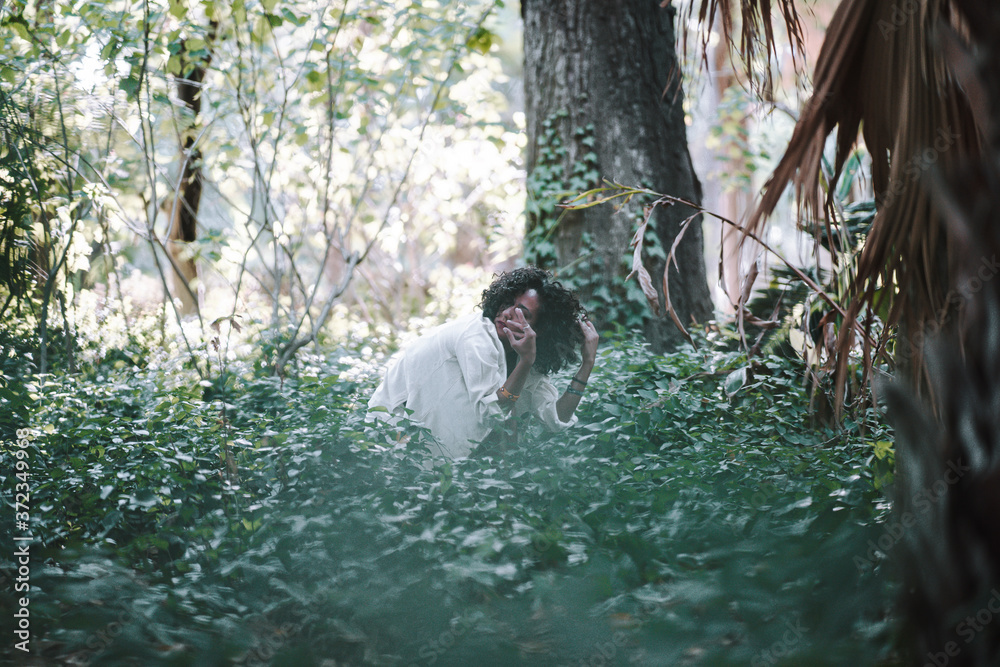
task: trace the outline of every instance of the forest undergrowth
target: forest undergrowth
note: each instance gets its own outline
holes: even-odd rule
[[[365,403],[378,380],[378,357],[367,340],[301,359],[285,378],[274,377],[252,359],[230,361],[214,381],[199,381],[182,358],[133,363],[138,355],[117,355],[80,373],[16,377],[17,369],[5,368],[7,393],[29,434],[26,459],[31,493],[31,659],[4,642],[3,657],[22,664],[109,665],[654,665],[894,665],[896,577],[890,565],[894,540],[886,495],[892,479],[892,435],[877,408],[857,409],[836,426],[817,423],[801,361],[775,352],[748,360],[729,332],[716,330],[676,353],[656,356],[627,333],[605,339],[575,427],[555,435],[523,423],[517,444],[478,450],[470,460],[429,463],[424,430],[365,422]],[[12,506],[17,450],[4,444],[0,477],[5,503]],[[0,614],[12,619],[14,586],[3,586]],[[17,572],[6,559],[1,575],[12,581]],[[0,530],[11,545],[10,524]]]

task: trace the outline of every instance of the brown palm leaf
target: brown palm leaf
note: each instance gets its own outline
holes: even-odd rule
[[[718,25],[730,47],[737,48],[745,66],[748,79],[754,80],[753,64],[760,59],[762,50],[767,66],[764,70],[764,87],[769,89],[772,61],[777,55],[777,51],[772,19],[772,6],[776,4],[791,45],[793,57],[803,52],[803,32],[800,18],[793,0],[703,0],[699,2],[693,1],[685,5],[681,18],[681,25],[688,24],[697,5],[697,22],[701,27],[701,53],[706,57],[708,52],[709,28]],[[737,16],[740,33],[738,46],[736,41]],[[688,32],[684,31],[684,46],[686,51]],[[663,6],[669,5],[671,0],[664,0]]]
[[[902,321],[915,331],[929,322],[950,318],[947,299],[953,276],[940,215],[930,197],[929,180],[938,173],[948,173],[960,160],[979,152],[981,136],[969,99],[948,66],[938,33],[946,25],[963,34],[950,0],[913,0],[901,4],[878,0],[843,0],[831,21],[814,73],[814,94],[801,114],[786,152],[768,182],[759,205],[750,218],[749,229],[758,231],[789,183],[794,186],[802,213],[806,218],[831,220],[834,213],[832,196],[842,168],[860,133],[871,155],[877,213],[859,261],[848,319],[840,328],[837,409],[842,406],[842,390],[855,321],[865,305],[873,306],[880,287],[890,286],[889,325]],[[822,169],[822,156],[827,137],[837,128],[835,169],[828,183]]]
[[[897,447],[894,513],[897,520],[912,521],[912,526],[902,534],[900,548],[894,553],[903,576],[900,614],[914,664],[924,662],[924,656],[937,656],[966,628],[955,621],[979,613],[985,600],[994,596],[1000,583],[1000,533],[995,526],[1000,505],[1000,281],[996,280],[1000,247],[1000,132],[996,122],[1000,105],[1000,6],[993,0],[956,0],[955,4],[966,18],[971,46],[962,47],[956,34],[944,40],[953,68],[975,105],[984,134],[983,151],[934,183],[934,198],[946,223],[962,308],[956,326],[929,340],[927,347],[929,383],[935,388],[933,402],[917,398],[911,389],[896,385],[888,393],[889,417],[896,426]],[[976,627],[975,636],[961,635],[959,656],[949,656],[949,666],[975,667],[999,664],[1000,629],[994,624]],[[921,503],[931,488],[937,501],[926,506]]]

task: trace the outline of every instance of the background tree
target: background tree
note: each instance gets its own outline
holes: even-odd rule
[[[400,6],[380,0],[348,0],[331,4],[311,2],[181,0],[90,4],[12,2],[0,7],[0,105],[6,145],[0,192],[0,250],[11,268],[0,275],[0,307],[20,309],[26,329],[39,332],[41,353],[31,356],[45,366],[52,311],[62,316],[62,330],[72,330],[74,319],[105,316],[117,291],[126,328],[138,305],[162,304],[164,343],[177,336],[191,363],[207,377],[209,360],[225,357],[223,324],[249,325],[263,337],[261,366],[280,374],[299,349],[314,342],[332,320],[362,261],[378,259],[368,292],[409,295],[399,284],[415,277],[414,298],[388,299],[362,312],[392,320],[408,315],[430,295],[449,304],[424,283],[429,263],[453,251],[454,239],[446,225],[463,226],[475,207],[477,220],[489,222],[509,181],[453,183],[471,176],[432,152],[431,147],[473,154],[488,142],[497,150],[477,166],[494,164],[517,147],[508,126],[485,116],[483,90],[489,88],[492,70],[479,70],[495,43],[485,24],[497,2]],[[122,340],[95,330],[87,355],[101,357]],[[436,246],[427,263],[407,261],[429,236]],[[190,281],[196,277],[206,296],[199,312]],[[187,313],[198,313],[198,325],[180,324]],[[182,301],[176,313],[169,305],[172,296]]]
[[[180,314],[189,315],[198,312],[197,286],[194,282],[198,274],[191,246],[198,238],[198,214],[203,188],[202,157],[198,139],[203,130],[201,114],[203,84],[211,63],[213,46],[218,28],[218,23],[210,19],[208,28],[196,38],[182,39],[176,44],[177,51],[173,67],[178,70],[174,75],[178,100],[183,105],[177,114],[185,120],[180,123],[180,164],[176,188],[166,196],[161,206],[168,220],[168,244],[173,294],[181,303]]]
[[[625,284],[630,242],[643,211],[639,201],[614,211],[607,206],[564,212],[557,205],[569,195],[600,185],[604,179],[641,184],[700,204],[701,190],[688,153],[680,70],[675,52],[674,9],[651,0],[557,2],[523,0],[528,190],[526,259],[557,271],[559,277],[579,291],[600,325],[642,325],[653,349],[664,350],[681,340],[681,334],[666,317],[649,317],[642,293],[634,283]],[[689,225],[676,250],[677,266],[671,269],[671,301],[682,323],[707,320],[712,312],[704,265],[701,227],[697,223]],[[647,233],[647,269],[653,276],[663,276],[667,252],[677,239],[683,221],[696,211],[679,206],[654,211]],[[661,308],[665,303],[662,287],[658,286]]]

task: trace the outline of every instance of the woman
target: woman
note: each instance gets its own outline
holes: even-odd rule
[[[390,414],[401,414],[403,407],[412,411],[412,419],[427,427],[441,444],[441,454],[455,458],[468,456],[474,446],[485,438],[504,415],[534,414],[552,431],[575,424],[575,412],[595,363],[598,337],[595,327],[588,321],[575,295],[541,269],[526,267],[499,275],[482,295],[482,314],[474,313],[433,328],[405,348],[392,361],[383,380],[369,401],[369,409],[382,408]],[[578,350],[583,354],[580,367],[561,396],[546,376],[576,361]]]

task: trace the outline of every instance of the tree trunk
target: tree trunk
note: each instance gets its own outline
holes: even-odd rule
[[[170,196],[161,207],[169,216],[169,234],[168,246],[175,268],[171,273],[174,296],[181,300],[181,315],[192,315],[198,312],[196,293],[197,266],[188,245],[197,240],[197,219],[202,191],[202,156],[196,142],[201,128],[200,119],[202,85],[211,61],[211,51],[203,58],[190,58],[186,46],[183,42],[181,48],[183,74],[176,77],[177,94],[189,114],[188,121],[181,131],[181,167],[178,191]],[[211,22],[208,43],[213,42],[217,24]]]
[[[170,253],[173,266],[170,270],[172,297],[180,299],[179,313],[183,316],[195,314],[198,310],[196,286],[197,268],[194,260],[189,251],[188,244],[197,238],[195,219],[192,215],[183,216],[185,194],[176,194],[165,199],[160,209],[168,216],[169,228],[167,247]],[[197,201],[200,202],[200,189]]]
[[[623,282],[629,266],[629,243],[642,214],[641,201],[617,209],[608,205],[564,213],[555,204],[608,179],[627,185],[641,185],[700,204],[701,188],[693,169],[687,145],[680,74],[675,51],[674,8],[661,8],[658,0],[523,0],[528,190],[527,259],[557,271],[566,284],[577,290],[600,326],[641,324],[652,347],[662,352],[684,339],[666,316],[654,317],[644,308],[637,289],[627,289]],[[681,271],[671,267],[671,300],[682,322],[705,321],[713,314],[706,278],[700,220],[689,227],[675,254]],[[675,207],[655,211],[646,240],[647,268],[661,291],[666,256],[684,220],[694,212]],[[649,249],[658,244],[663,252]]]

